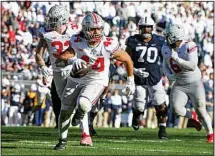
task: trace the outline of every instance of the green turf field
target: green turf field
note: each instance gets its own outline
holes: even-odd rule
[[[209,144],[206,142],[205,129],[198,133],[194,128],[182,129],[178,129],[168,128],[167,133],[168,131],[169,139],[166,141],[162,141],[157,138],[157,129],[150,129],[144,128],[138,131],[133,131],[132,128],[122,128],[118,129],[110,128],[97,128],[98,137],[93,137],[94,145],[93,147],[84,147],[79,145],[80,137],[80,129],[76,128],[69,128],[69,140],[68,145],[66,149],[62,151],[58,151],[52,150],[57,142],[58,136],[57,132],[54,128],[32,127],[2,127],[1,138],[1,154],[4,155],[61,155],[174,155],[213,155],[213,144]]]

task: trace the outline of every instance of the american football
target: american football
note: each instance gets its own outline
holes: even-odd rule
[[[84,62],[82,62],[81,65],[82,65],[81,69],[76,69],[78,68],[74,65],[73,67],[70,75],[72,76],[70,77],[79,78],[80,78],[86,75],[89,71],[90,67]]]

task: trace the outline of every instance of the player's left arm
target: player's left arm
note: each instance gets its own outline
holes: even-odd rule
[[[65,51],[60,54],[59,56],[59,53],[57,58],[61,60],[66,61],[71,58],[75,56],[75,53],[73,48],[72,47],[68,47]]]
[[[133,68],[133,62],[131,58],[128,53],[124,50],[123,49],[119,49],[118,52],[114,53],[112,57],[114,59],[116,59],[124,63],[125,63],[127,71],[129,77],[134,75],[133,70],[134,66]]]
[[[198,49],[196,45],[195,44],[191,46],[190,46],[187,51],[188,58],[189,59],[185,60],[179,57],[178,56],[177,52],[173,51],[172,52],[172,56],[173,60],[175,60],[178,64],[179,66],[188,70],[193,71],[197,68],[198,60]]]

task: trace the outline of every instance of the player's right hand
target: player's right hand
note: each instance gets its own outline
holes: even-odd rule
[[[87,65],[85,61],[81,59],[76,59],[73,64],[73,66],[75,66],[77,70],[83,69],[82,68],[83,64],[86,64],[87,67]]]
[[[52,73],[51,68],[50,70],[47,66],[44,65],[40,68],[41,72],[41,73],[45,78],[48,77],[52,76]]]
[[[137,68],[139,69],[135,68],[134,69],[134,74],[140,77],[141,77],[145,78],[149,76],[149,73],[145,71],[145,68]]]
[[[122,93],[126,95],[126,96],[130,96],[130,95],[134,94],[135,90],[135,85],[134,78],[132,75],[131,77],[127,77],[127,80],[126,85],[124,89],[122,89]]]

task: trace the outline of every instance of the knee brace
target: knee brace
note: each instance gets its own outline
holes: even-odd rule
[[[91,104],[90,100],[85,97],[79,97],[78,102],[78,106],[82,111],[86,112],[86,113],[90,111],[92,107],[92,102]]]
[[[158,106],[155,106],[156,113],[157,117],[166,117],[167,115],[167,107],[165,101],[164,103]]]

